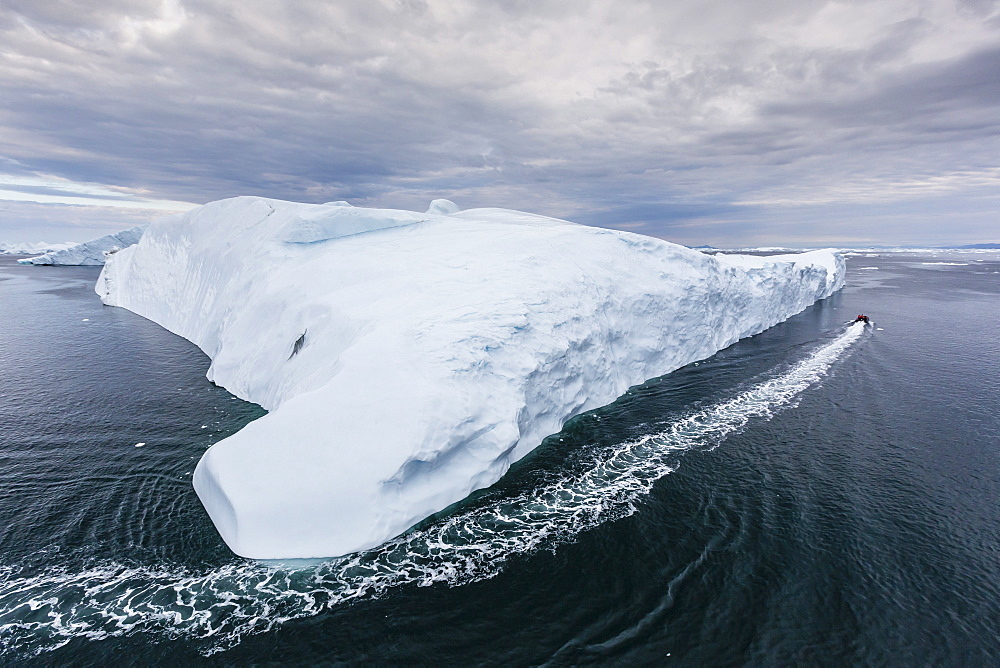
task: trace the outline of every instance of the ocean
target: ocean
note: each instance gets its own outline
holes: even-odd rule
[[[944,251],[850,253],[846,288],[787,321],[703,360],[634,388],[613,404],[573,419],[496,483],[379,548],[340,559],[303,562],[256,562],[235,557],[222,542],[191,488],[191,473],[204,450],[264,413],[204,379],[209,361],[194,345],[125,310],[102,306],[92,288],[100,268],[20,266],[0,255],[0,663],[41,665],[178,664],[552,665],[999,665],[1000,644],[1000,252]],[[862,311],[872,318],[870,327],[848,325]]]

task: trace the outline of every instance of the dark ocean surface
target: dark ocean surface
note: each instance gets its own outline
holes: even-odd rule
[[[309,563],[259,563],[235,557],[219,538],[190,485],[194,465],[206,448],[264,413],[204,379],[209,361],[194,345],[125,310],[103,307],[92,289],[98,268],[23,267],[0,255],[0,664],[67,665],[155,664],[608,665],[1000,665],[1000,252],[852,254],[846,289],[779,326],[631,391],[612,405],[573,420],[494,485],[387,545],[346,559]],[[846,325],[860,311],[872,316],[873,327]]]

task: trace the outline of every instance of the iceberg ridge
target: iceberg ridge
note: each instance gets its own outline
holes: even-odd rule
[[[705,254],[653,238],[503,209],[460,210],[448,200],[434,200],[427,213],[304,204],[242,196],[214,203],[152,223],[135,245],[110,255],[95,288],[106,304],[127,308],[196,343],[212,360],[207,377],[244,399],[258,403],[271,412],[206,451],[195,472],[194,487],[225,541],[237,554],[257,558],[300,558],[336,556],[374,546],[501,477],[508,468],[576,414],[608,404],[632,386],[704,357],[793,315],[843,286],[845,261],[833,250],[767,258]]]
[[[141,237],[147,225],[143,224],[85,242],[77,244],[71,244],[35,257],[18,260],[19,264],[50,265],[94,266],[105,264],[105,255],[136,244]]]

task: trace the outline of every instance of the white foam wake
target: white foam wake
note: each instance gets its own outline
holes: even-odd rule
[[[142,630],[163,632],[164,638],[180,636],[205,639],[202,651],[208,654],[231,647],[248,634],[263,632],[288,620],[310,616],[354,600],[377,597],[400,585],[428,586],[440,582],[456,585],[489,578],[500,572],[510,557],[569,542],[584,530],[635,513],[636,501],[651,490],[656,481],[675,470],[677,453],[714,446],[755,419],[766,418],[779,409],[793,404],[802,392],[820,380],[839,357],[863,333],[864,326],[855,325],[790,368],[734,396],[669,423],[658,432],[595,452],[593,462],[580,473],[559,477],[540,488],[460,512],[430,526],[399,537],[371,550],[297,570],[245,560],[203,574],[176,568],[136,567],[108,563],[77,571],[54,569],[35,575],[20,575],[13,567],[0,571],[0,652],[31,653],[57,648],[75,637],[101,639]]]

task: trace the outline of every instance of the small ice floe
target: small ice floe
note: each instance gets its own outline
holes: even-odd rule
[[[884,331],[884,329],[882,328],[876,328],[876,331]]]
[[[144,442],[137,442],[134,447],[138,448],[142,447],[147,444]]]

